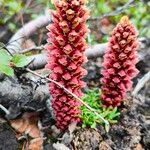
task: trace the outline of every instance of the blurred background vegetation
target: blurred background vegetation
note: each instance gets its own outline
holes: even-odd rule
[[[115,0],[89,0],[88,4],[87,4],[89,9],[91,10],[91,17],[88,22],[88,25],[91,30],[90,34],[88,36],[87,40],[89,44],[92,44],[106,42],[113,28],[119,20],[123,15],[127,15],[129,16],[131,20],[139,31],[139,36],[142,37],[150,38],[150,1],[148,0],[121,0],[123,1]],[[37,1],[31,0],[0,0],[0,41],[6,43],[7,43],[11,36],[21,27],[26,23],[42,14],[43,14],[47,7],[48,8],[53,8],[53,6],[50,0],[35,0]],[[41,30],[44,34],[47,30]]]

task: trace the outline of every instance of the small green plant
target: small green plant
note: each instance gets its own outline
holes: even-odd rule
[[[109,122],[113,124],[113,123],[117,123],[117,119],[119,118],[120,114],[118,110],[117,111],[117,107],[115,108],[104,108],[99,98],[100,96],[99,92],[100,93],[98,89],[92,89],[94,90],[89,90],[85,92],[85,96],[83,97],[83,101],[87,103],[90,106],[105,119]],[[85,106],[81,106],[81,110],[82,112],[80,117],[82,121],[82,127],[85,127],[90,126],[92,128],[96,128],[96,125],[101,124],[103,124],[102,120],[100,120],[99,116],[97,116],[92,112],[88,110]]]
[[[137,28],[139,32],[139,36],[150,38],[149,22],[150,18],[150,6],[149,2],[145,3],[145,2],[140,0],[136,0],[132,3],[134,3],[131,8],[130,6],[125,9],[124,10],[124,11],[112,16],[108,17],[105,18],[107,18],[112,22],[110,23],[115,25],[120,19],[123,15],[128,15],[131,20],[132,24],[133,22],[136,28]],[[107,1],[103,0],[89,0],[88,6],[91,11],[91,17],[93,18],[97,18],[96,22],[100,21],[99,22],[102,20],[97,19],[102,17],[102,15],[108,15],[108,14],[113,12],[126,5],[129,1],[130,0],[121,0],[123,1],[111,0]],[[102,36],[101,42],[107,42],[107,34],[106,34]],[[95,44],[94,37],[97,35],[92,35],[92,34],[89,36],[94,36],[92,42],[92,44]],[[94,25],[91,23],[89,23],[90,28],[92,26]],[[98,27],[101,28],[101,27],[102,26]],[[89,44],[91,44],[90,42]]]
[[[1,8],[0,12],[1,12],[3,17],[1,17],[0,22],[0,24],[6,24],[8,20],[12,18],[12,16],[20,12],[23,7],[22,1],[18,0],[13,1],[15,0],[1,0],[0,3],[0,8]]]
[[[10,55],[5,49],[1,49],[0,52],[0,72],[1,72],[9,76],[13,76],[14,74],[14,67],[23,67],[27,65],[30,61],[27,57],[27,56],[20,54],[18,54],[11,56]]]

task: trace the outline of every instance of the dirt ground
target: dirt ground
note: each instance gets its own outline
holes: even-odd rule
[[[131,93],[128,93],[128,96],[124,103],[120,108],[121,112],[121,115],[119,119],[118,124],[112,125],[108,133],[104,130],[103,126],[97,126],[97,129],[86,128],[82,129],[79,125],[73,128],[72,131],[65,131],[67,132],[57,134],[57,129],[56,131],[52,129],[54,123],[55,123],[50,114],[50,110],[47,108],[47,102],[48,98],[42,99],[40,103],[36,103],[36,98],[31,101],[27,98],[18,101],[8,102],[6,99],[4,104],[7,108],[11,106],[12,110],[11,114],[7,116],[1,111],[0,128],[0,150],[12,150],[21,149],[21,148],[25,141],[29,140],[29,137],[26,135],[22,135],[25,137],[20,140],[17,140],[16,131],[12,127],[10,121],[12,119],[21,118],[23,113],[27,112],[32,114],[31,118],[38,116],[37,118],[41,120],[42,128],[45,139],[44,138],[43,148],[46,150],[59,149],[61,150],[61,147],[65,146],[64,150],[68,148],[72,150],[144,150],[142,149],[149,150],[150,148],[150,110],[149,112],[150,104],[150,94],[149,90],[150,88],[150,84],[148,83],[141,91],[139,96],[135,97],[131,97]],[[88,84],[88,88],[93,88],[101,85],[99,81],[100,76],[99,72],[100,70],[99,63],[101,63],[102,58],[99,58],[94,61],[89,60],[85,67],[86,67],[88,71],[88,75],[84,79]],[[139,78],[147,71],[147,66],[144,66],[146,62],[141,62],[138,65],[138,69],[142,68],[141,74],[134,80],[135,84],[138,82],[137,78]],[[28,95],[32,96],[39,90],[37,87],[37,91],[29,92],[32,89],[31,85],[29,90],[28,88]],[[26,86],[22,83],[20,88],[26,88]],[[16,107],[20,102],[21,109]],[[57,143],[56,146],[53,147],[53,143]],[[9,82],[14,84],[16,86],[14,81]],[[37,115],[33,115],[34,112]],[[10,80],[9,78],[5,81]],[[40,90],[42,88],[39,86]],[[146,67],[144,68],[140,66]]]

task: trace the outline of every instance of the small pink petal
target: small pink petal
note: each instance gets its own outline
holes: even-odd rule
[[[65,49],[63,49],[66,54],[70,54],[72,52],[72,48],[70,44],[68,44],[63,48]]]
[[[118,72],[119,76],[124,77],[126,74],[124,70],[122,70]]]
[[[58,60],[58,61],[61,65],[66,66],[68,62],[67,63],[67,58],[64,57]]]
[[[73,42],[77,37],[78,35],[76,31],[74,30],[70,33],[69,33],[68,37],[69,41]]]
[[[107,72],[110,74],[115,74],[115,70],[112,68],[108,69],[107,68]]]
[[[73,62],[67,67],[69,68],[67,69],[71,71],[76,69],[77,67]]]
[[[112,79],[114,81],[112,82],[119,83],[120,81],[120,79],[116,77]]]
[[[60,67],[58,66],[53,69],[54,73],[58,73],[62,74],[63,73],[63,69]]]
[[[127,57],[128,56],[124,53],[122,53],[119,55],[119,59],[122,60],[126,59]]]
[[[71,79],[71,75],[69,73],[65,73],[62,77],[66,80],[70,80]]]
[[[114,67],[118,69],[122,68],[120,67],[122,66],[118,63],[120,62],[117,62],[113,64],[113,68]]]

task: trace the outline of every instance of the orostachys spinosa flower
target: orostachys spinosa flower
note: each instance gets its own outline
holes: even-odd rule
[[[87,47],[85,38],[88,30],[86,25],[86,21],[89,17],[89,13],[85,6],[86,0],[53,0],[56,10],[52,12],[53,19],[53,23],[47,26],[48,31],[49,29],[48,38],[48,43],[49,43],[46,47],[48,54],[47,68],[51,70],[50,78],[58,82],[70,91],[75,94],[80,98],[84,95],[81,90],[85,85],[85,84],[81,79],[87,74],[86,70],[82,68],[83,63],[86,62],[86,58],[83,53]],[[79,122],[80,109],[79,108],[81,104],[80,102],[76,100],[62,89],[53,83],[49,83],[49,87],[50,93],[52,97],[52,106],[54,114],[56,119],[56,123],[57,127],[63,130],[67,128],[70,123],[75,122]]]
[[[102,65],[103,67],[101,73],[103,76],[101,80],[102,86],[102,98],[103,104],[107,107],[112,106],[114,107],[119,106],[124,99],[127,91],[131,90],[132,84],[132,83],[131,79],[137,75],[138,71],[135,66],[138,61],[137,50],[139,43],[138,45],[137,37],[137,33],[134,27],[130,21],[129,20],[127,16],[124,16],[113,30],[112,35],[109,41],[107,49],[104,56],[104,61]]]

